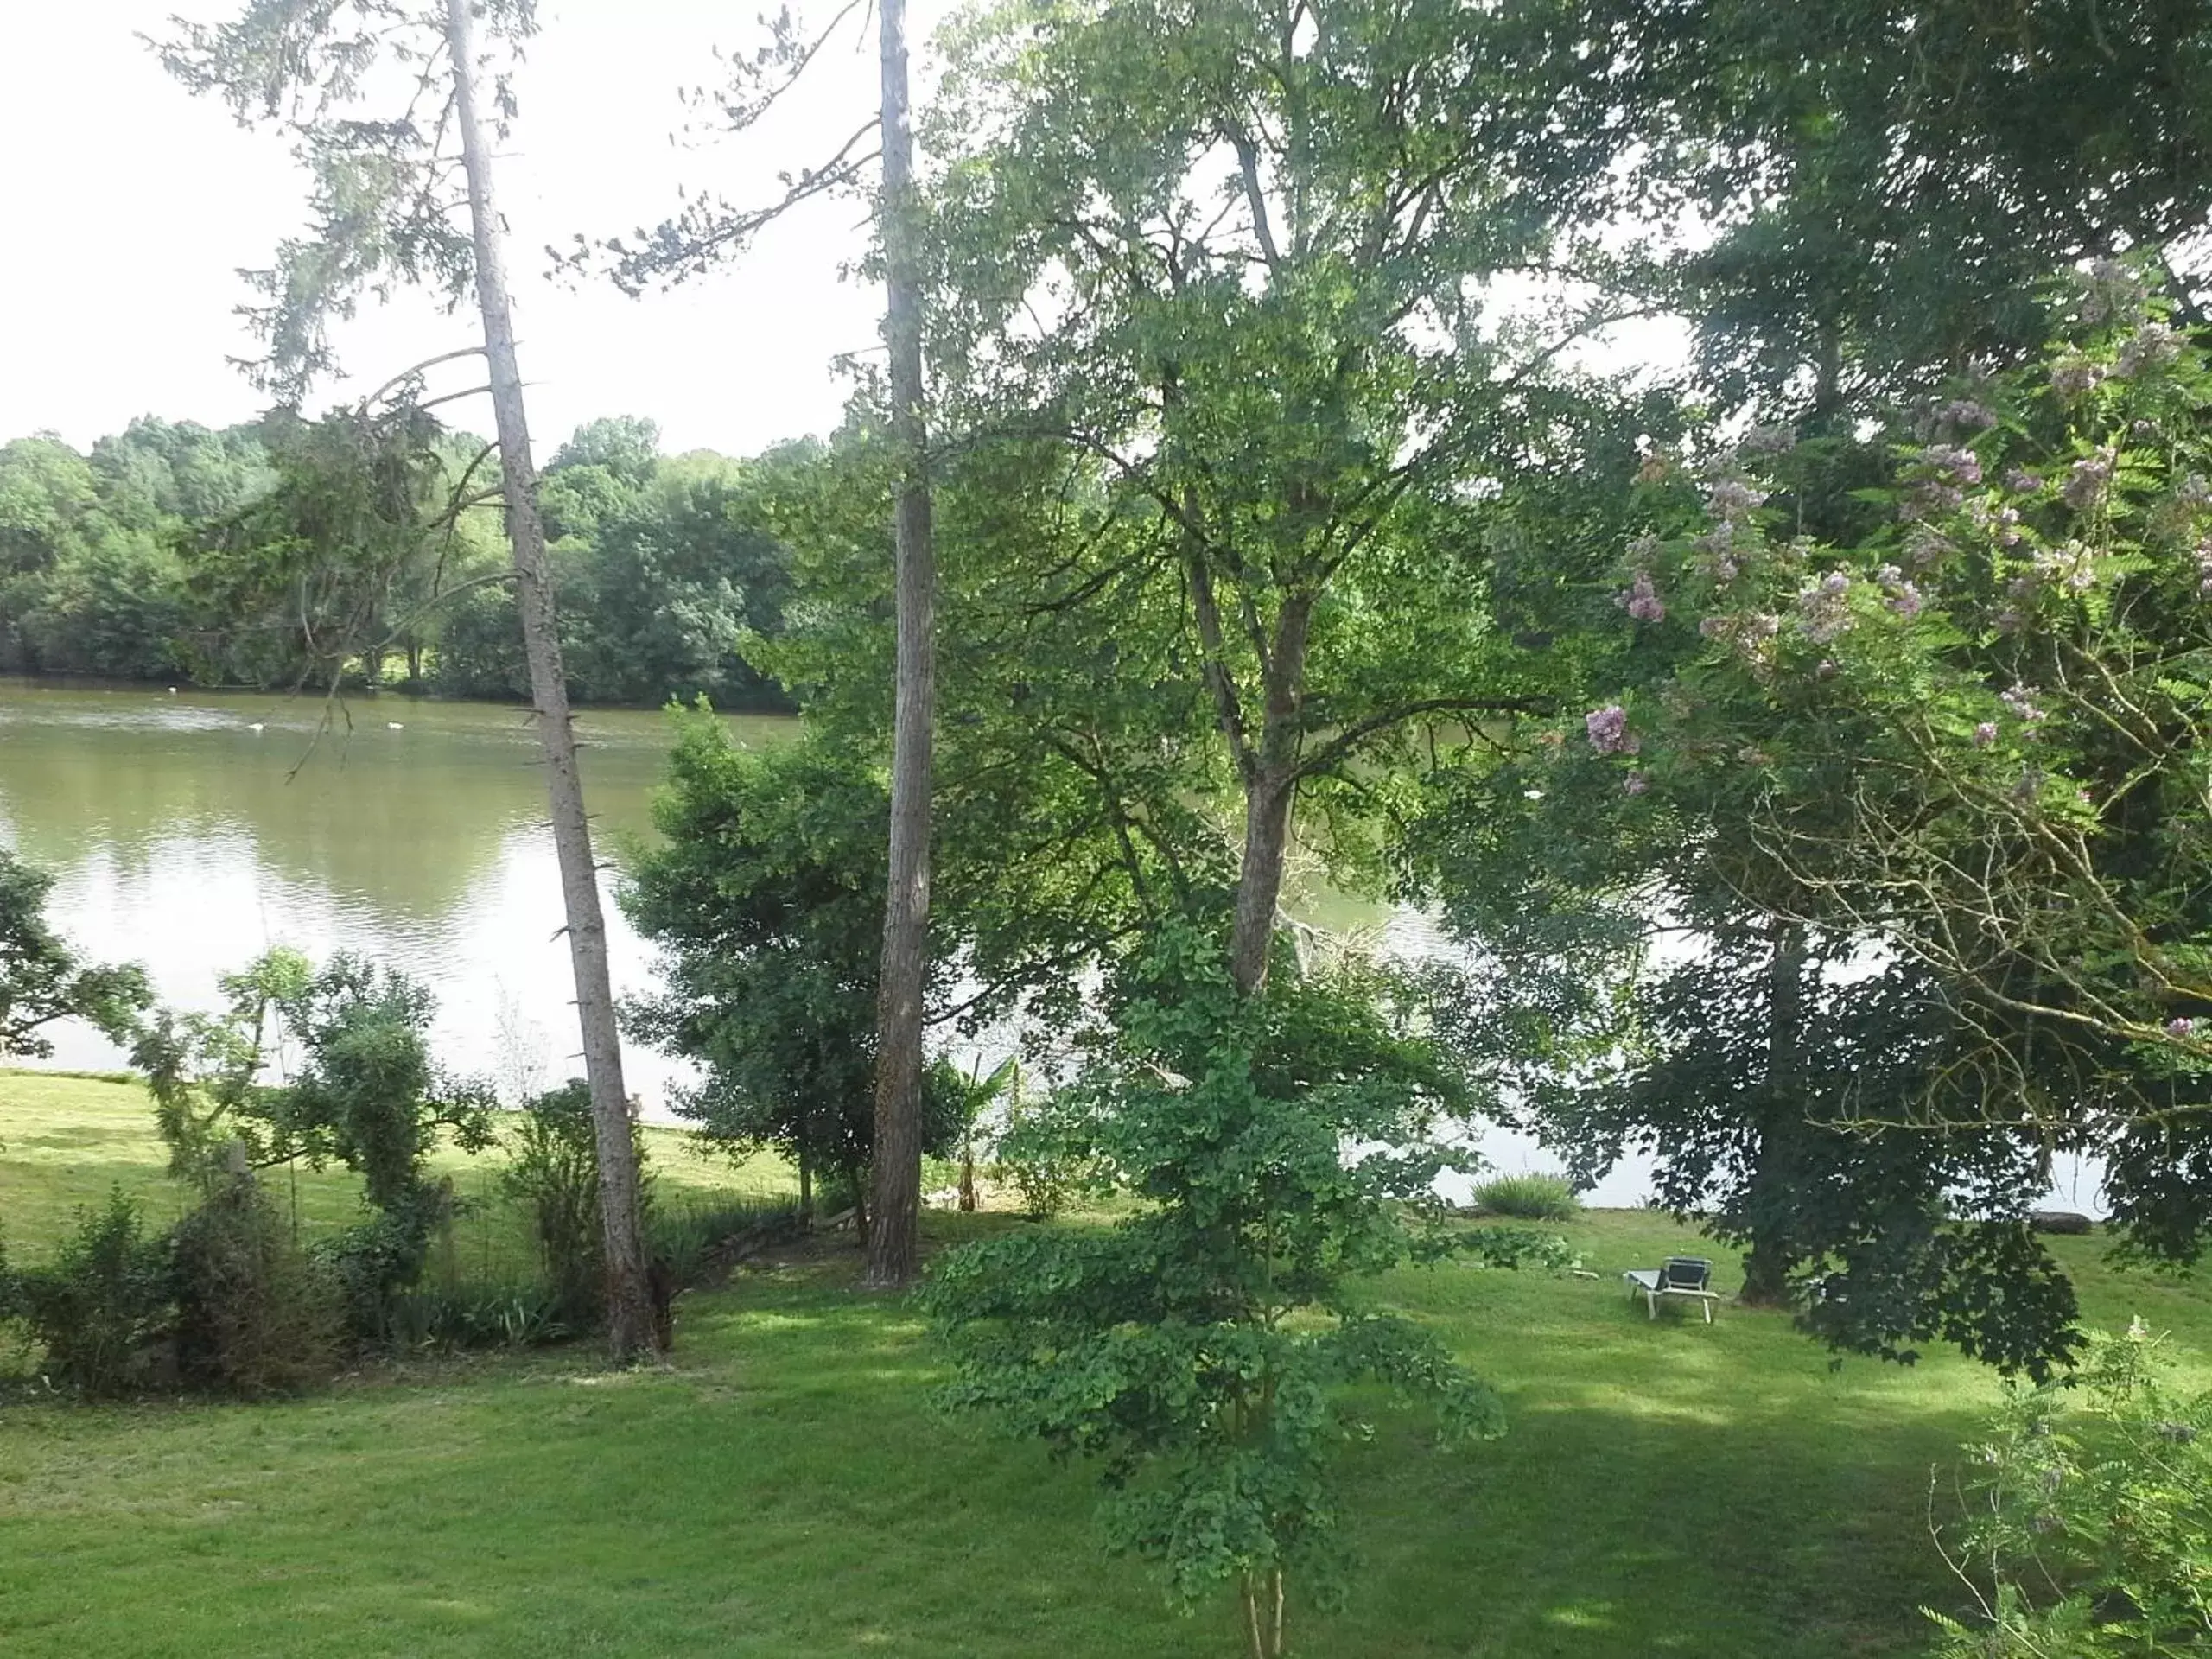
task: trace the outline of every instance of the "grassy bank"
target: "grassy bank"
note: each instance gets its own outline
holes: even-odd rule
[[[18,1071],[0,1072],[0,1235],[16,1260],[35,1262],[73,1225],[77,1210],[99,1205],[118,1185],[139,1203],[150,1224],[165,1227],[189,1208],[192,1194],[166,1175],[166,1154],[152,1127],[150,1102],[142,1085],[126,1079]],[[532,1258],[522,1224],[499,1188],[503,1156],[496,1150],[472,1157],[446,1147],[434,1161],[464,1203],[449,1245],[469,1270],[491,1278],[525,1272]],[[726,1196],[764,1197],[791,1189],[791,1173],[777,1159],[760,1158],[740,1164],[701,1148],[686,1133],[658,1128],[646,1131],[649,1165],[659,1198],[672,1208]],[[340,1166],[315,1172],[303,1165],[267,1172],[270,1189],[306,1239],[360,1220],[359,1180]]]
[[[1173,1659],[1234,1653],[1225,1609],[1178,1619],[1140,1568],[1098,1555],[1087,1476],[931,1414],[925,1395],[941,1370],[909,1308],[856,1293],[857,1261],[834,1244],[744,1270],[725,1289],[683,1300],[672,1370],[611,1376],[579,1349],[429,1363],[352,1381],[321,1396],[279,1405],[11,1406],[0,1417],[0,1650],[16,1656],[690,1654],[796,1659],[840,1654]],[[1948,1357],[1905,1370],[1853,1360],[1839,1370],[1778,1318],[1724,1309],[1714,1326],[1630,1307],[1613,1275],[1691,1241],[1663,1218],[1596,1211],[1565,1225],[1597,1280],[1449,1268],[1402,1275],[1389,1290],[1506,1391],[1509,1436],[1466,1454],[1437,1455],[1418,1422],[1386,1421],[1375,1444],[1352,1451],[1350,1531],[1364,1563],[1351,1606],[1294,1630],[1308,1659],[1615,1659],[1913,1655],[1926,1646],[1916,1605],[1958,1601],[1925,1534],[1930,1466],[1950,1462],[1996,1392],[1988,1374]],[[2058,1241],[2095,1321],[2115,1325],[2139,1311],[2212,1382],[2212,1295],[2113,1272],[2091,1238]],[[27,1162],[14,1079],[0,1079],[10,1235],[31,1243],[15,1204],[43,1179]],[[933,1217],[938,1243],[984,1222]]]

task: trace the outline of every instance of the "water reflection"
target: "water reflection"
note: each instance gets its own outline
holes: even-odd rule
[[[319,957],[343,947],[388,958],[429,981],[440,996],[439,1050],[465,1068],[558,1078],[574,1068],[574,1024],[556,870],[528,711],[501,706],[356,699],[327,726],[321,700],[0,682],[0,839],[58,876],[54,919],[94,956],[144,962],[165,1000],[194,1008],[218,1005],[217,977],[274,944],[291,944]],[[649,828],[649,791],[659,777],[667,741],[664,719],[652,712],[595,712],[580,721],[587,786],[602,847],[615,857]],[[610,943],[618,992],[648,988],[650,954],[610,903]],[[662,1058],[633,1049],[626,1058],[634,1089],[653,1105],[673,1072]],[[95,1036],[58,1033],[59,1065],[112,1065],[119,1058]],[[779,721],[734,720],[741,741],[771,741]]]

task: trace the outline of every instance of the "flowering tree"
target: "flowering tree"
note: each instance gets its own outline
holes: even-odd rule
[[[1783,925],[1827,931],[1927,976],[1964,1036],[1914,1099],[1884,1109],[1881,1127],[2000,1126],[2029,1145],[2101,1153],[2115,1211],[2145,1249],[2193,1255],[2207,1224],[2187,1173],[2212,1151],[2202,1119],[2212,1048],[2212,909],[2202,875],[2212,810],[2205,741],[2212,715],[2212,459],[2201,422],[2212,385],[2202,349],[2171,325],[2129,269],[2105,262],[2089,269],[2045,362],[1927,406],[1885,486],[1862,498],[1878,516],[1850,540],[1822,541],[1779,520],[1796,507],[1791,455],[1742,445],[1707,473],[1696,533],[1633,545],[1626,603],[1699,637],[1666,677],[1588,716],[1586,757],[1614,772],[1621,795],[1719,799],[1740,840],[1738,895]]]

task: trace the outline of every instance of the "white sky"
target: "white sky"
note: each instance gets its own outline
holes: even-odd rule
[[[602,281],[581,288],[546,281],[545,245],[627,231],[665,218],[682,183],[749,201],[773,198],[773,172],[825,156],[870,113],[876,98],[873,23],[824,55],[771,128],[696,149],[671,144],[683,118],[676,89],[713,80],[712,46],[747,47],[758,40],[753,0],[541,0],[542,31],[518,79],[522,112],[498,175],[533,430],[541,459],[584,419],[632,413],[659,421],[670,451],[708,447],[738,454],[834,424],[844,398],[831,359],[876,348],[879,296],[839,274],[865,243],[858,202],[817,203],[761,238],[737,266],[674,291],[632,302]],[[305,183],[279,134],[238,129],[220,104],[191,97],[165,74],[138,34],[163,35],[170,13],[214,22],[232,13],[235,0],[72,0],[64,5],[10,5],[0,56],[0,219],[10,232],[0,265],[0,440],[48,429],[80,448],[143,412],[219,425],[252,417],[264,401],[226,360],[250,349],[234,308],[245,296],[237,269],[265,264],[278,240],[305,224]],[[474,322],[418,300],[364,313],[336,336],[342,365],[372,387],[410,364],[470,341]],[[489,429],[489,410],[462,404],[447,411],[460,423]],[[933,25],[941,5],[917,5],[917,34]],[[344,395],[342,382],[310,397],[318,409]],[[793,10],[827,16],[820,0]]]

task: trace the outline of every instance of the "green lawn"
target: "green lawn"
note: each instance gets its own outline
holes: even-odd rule
[[[323,1396],[278,1405],[9,1406],[0,1416],[0,1653],[16,1656],[383,1655],[1049,1656],[1158,1659],[1236,1653],[1225,1607],[1189,1621],[1168,1614],[1142,1570],[1097,1553],[1088,1476],[929,1412],[938,1363],[907,1306],[855,1293],[856,1262],[842,1245],[744,1272],[725,1289],[683,1300],[672,1370],[607,1376],[582,1349],[431,1363],[353,1380]],[[1450,1268],[1403,1274],[1389,1289],[1506,1390],[1509,1436],[1465,1454],[1438,1455],[1415,1422],[1394,1421],[1349,1458],[1351,1535],[1364,1564],[1351,1607],[1293,1629],[1306,1659],[1614,1659],[1912,1655],[1926,1646],[1916,1606],[1958,1599],[1925,1537],[1929,1469],[1951,1459],[1995,1392],[1988,1375],[1948,1357],[1905,1370],[1853,1360],[1839,1370],[1778,1318],[1723,1309],[1714,1326],[1630,1306],[1613,1275],[1692,1242],[1669,1222],[1639,1213],[1592,1212],[1567,1228],[1598,1280]],[[2058,1241],[2095,1321],[2116,1325],[2139,1310],[2212,1381],[2212,1309],[2204,1289],[2114,1274],[2096,1238]],[[20,1241],[67,1205],[35,1198],[48,1157],[22,1135],[19,1079],[0,1077],[0,1200]],[[50,1159],[92,1195],[135,1164],[90,1155]],[[67,1127],[69,1089],[44,1097],[45,1136]]]
[[[0,1236],[16,1260],[37,1261],[72,1226],[77,1210],[99,1205],[118,1185],[137,1200],[152,1226],[168,1225],[190,1206],[191,1192],[165,1175],[166,1154],[153,1129],[149,1098],[137,1083],[22,1071],[0,1072]],[[439,1173],[451,1179],[464,1205],[449,1245],[467,1270],[490,1279],[524,1273],[531,1259],[527,1235],[499,1192],[499,1153],[472,1157],[446,1147],[434,1160]],[[658,1199],[674,1208],[724,1195],[759,1197],[791,1190],[794,1182],[781,1161],[764,1156],[740,1164],[698,1147],[692,1136],[678,1131],[649,1128],[647,1157]],[[340,1166],[317,1172],[302,1166],[269,1171],[270,1187],[307,1237],[360,1220],[359,1181]]]

